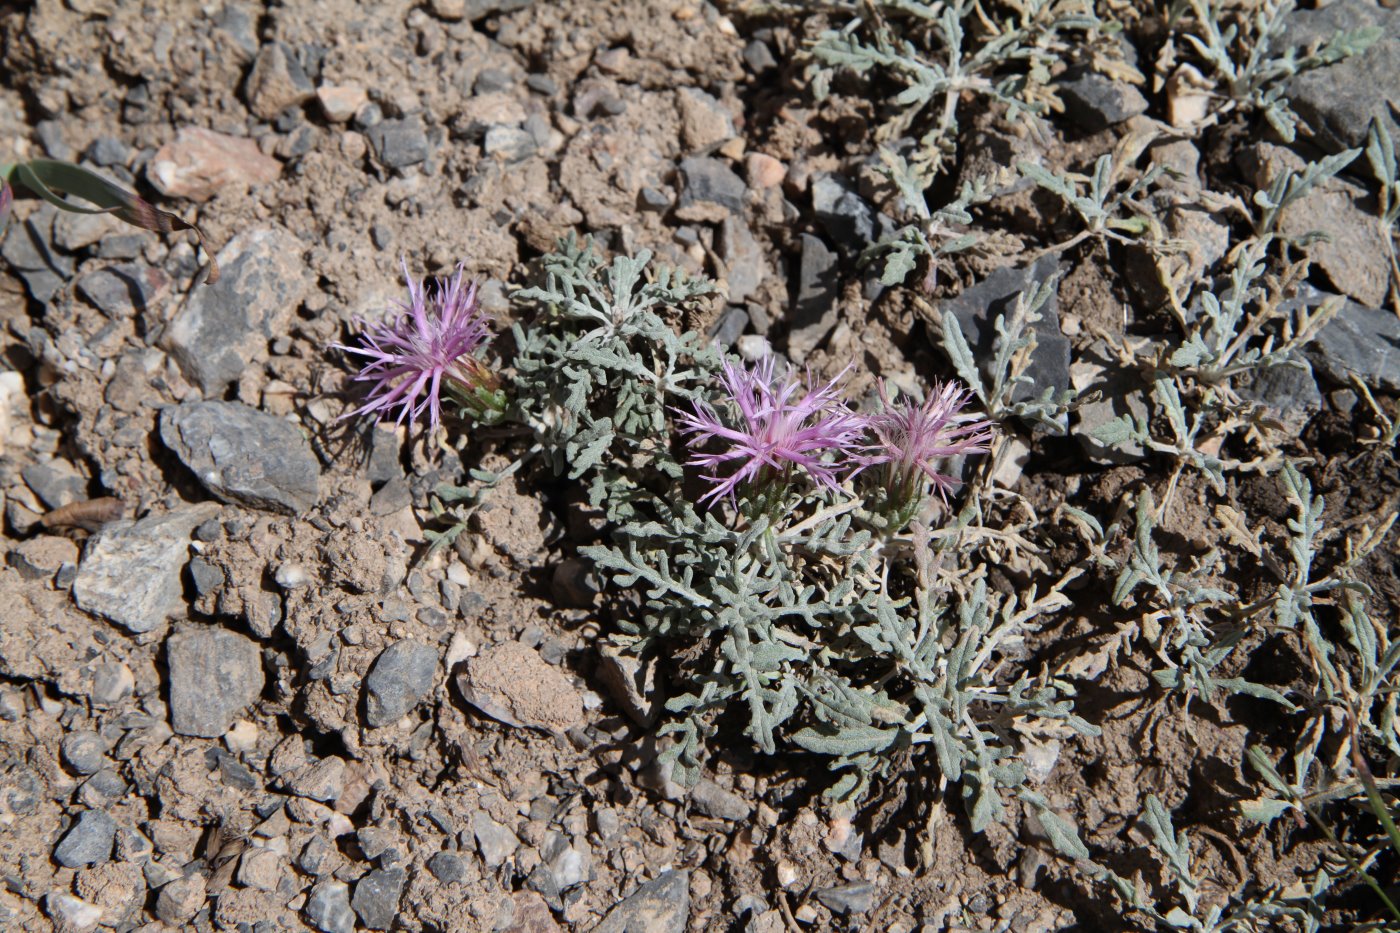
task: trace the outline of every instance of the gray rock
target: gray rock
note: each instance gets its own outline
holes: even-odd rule
[[[737,305],[742,304],[758,289],[770,272],[764,253],[741,216],[730,216],[725,218],[720,228],[718,242],[718,254],[725,264],[725,276],[728,286],[728,302]]]
[[[690,790],[689,799],[698,811],[707,816],[733,822],[738,822],[748,819],[752,812],[752,807],[736,794],[721,787],[710,779],[702,779]]]
[[[119,234],[105,235],[99,242],[97,252],[98,258],[124,260],[135,260],[141,257],[148,239],[148,235],[141,233],[125,233]]]
[[[801,364],[811,352],[822,342],[835,326],[838,314],[837,309],[840,287],[836,256],[819,237],[804,233],[801,237],[802,249],[799,265],[798,285],[788,335],[788,354],[794,362]]]
[[[308,287],[300,241],[277,227],[261,227],[239,233],[217,254],[222,278],[215,284],[194,289],[161,338],[165,347],[172,353],[186,376],[208,396],[220,396],[256,356],[266,352],[269,341],[286,331]]]
[[[320,933],[351,933],[355,925],[355,913],[352,909],[348,887],[345,883],[326,877],[313,886],[304,908],[305,917]]]
[[[480,854],[487,867],[493,869],[497,868],[513,855],[520,843],[518,837],[507,827],[497,822],[488,814],[483,811],[477,811],[473,818],[473,831]]]
[[[709,330],[709,336],[714,343],[723,348],[731,348],[749,324],[749,316],[745,309],[737,307],[729,307]]]
[[[432,688],[438,664],[438,652],[435,648],[410,639],[404,639],[391,644],[378,656],[365,680],[367,722],[370,727],[377,728],[396,722],[409,713]]]
[[[848,253],[859,252],[877,240],[876,213],[845,178],[834,174],[824,173],[812,177],[811,192],[814,210],[823,228],[842,251]]]
[[[388,930],[397,916],[399,902],[406,879],[406,872],[402,867],[394,866],[368,872],[356,883],[352,903],[355,913],[366,928],[374,930]]]
[[[1133,84],[1116,80],[1092,70],[1072,69],[1056,85],[1064,102],[1067,115],[1087,130],[1098,131],[1117,124],[1147,111],[1149,104],[1143,94]]]
[[[109,860],[115,840],[117,825],[114,819],[102,810],[85,810],[54,849],[54,858],[63,867],[74,868],[103,863]]]
[[[443,851],[435,854],[427,861],[427,868],[438,881],[444,884],[449,884],[463,881],[466,877],[466,870],[465,863],[461,857],[454,853]]]
[[[1093,393],[1100,393],[1099,400],[1083,402],[1072,414],[1072,433],[1086,453],[1097,463],[1125,464],[1140,460],[1146,456],[1146,450],[1138,444],[1109,447],[1093,435],[1124,414],[1146,418],[1151,411],[1147,401],[1148,389],[1139,373],[1122,367],[1114,354],[1103,340],[1095,340],[1076,355],[1071,368],[1071,379],[1073,387],[1081,399]]]
[[[222,499],[254,507],[296,514],[312,507],[319,497],[319,465],[302,431],[289,422],[236,402],[204,401],[169,407],[162,412],[160,423],[161,438],[211,493]]]
[[[190,538],[195,527],[220,512],[218,505],[204,504],[132,521],[122,520],[108,523],[89,542],[73,583],[74,601],[85,610],[104,617],[136,634],[149,632],[170,618],[185,616],[186,609],[181,574],[189,559]]]
[[[1290,13],[1284,43],[1290,45],[1327,41],[1339,31],[1379,26],[1383,34],[1365,53],[1327,67],[1298,74],[1285,85],[1291,107],[1314,132],[1316,142],[1331,151],[1364,145],[1371,118],[1387,119],[1392,137],[1400,137],[1400,126],[1392,103],[1400,100],[1400,9],[1385,9],[1370,0],[1341,0],[1316,10],[1300,10]]]
[[[53,230],[53,243],[61,249],[68,252],[76,252],[101,241],[103,237],[121,228],[114,218],[105,214],[86,214],[62,212],[54,219]]]
[[[90,143],[84,153],[86,159],[96,165],[102,167],[123,166],[127,165],[131,157],[131,149],[125,143],[113,136],[101,136]]]
[[[724,161],[708,157],[691,157],[683,160],[679,166],[684,185],[675,215],[680,219],[689,222],[720,222],[729,214],[743,211],[746,185]]]
[[[600,923],[593,929],[592,933],[685,933],[690,912],[689,871],[667,871],[652,881],[642,885],[632,894],[612,908]]]
[[[244,92],[251,111],[262,120],[273,120],[289,107],[299,105],[314,96],[315,89],[293,52],[284,43],[275,41],[262,46],[247,79]]]
[[[300,869],[309,875],[318,876],[325,874],[333,864],[331,857],[333,850],[328,840],[323,835],[314,835],[305,845],[297,860],[297,864]],[[348,911],[348,889],[346,899],[346,906]]]
[[[297,796],[324,802],[330,802],[338,799],[344,790],[346,767],[344,760],[336,756],[329,756],[318,760],[309,766],[300,769],[287,780],[287,789]]]
[[[581,841],[571,846],[568,837],[558,833],[551,833],[547,839],[542,853],[554,881],[555,887],[561,892],[577,886],[587,881],[590,875],[591,855],[588,845]]]
[[[638,192],[638,205],[640,209],[655,212],[663,212],[671,206],[671,197],[665,192],[651,186],[644,186]]]
[[[513,12],[530,6],[533,0],[465,0],[464,18],[474,22],[492,14]]]
[[[134,691],[134,675],[126,664],[119,662],[102,662],[93,668],[92,685],[88,697],[93,704],[100,707],[114,706]]]
[[[88,479],[78,472],[72,463],[62,458],[28,464],[20,471],[26,485],[51,509],[55,509],[87,498]]]
[[[551,594],[556,604],[563,607],[576,608],[586,608],[594,604],[600,590],[597,577],[592,562],[583,557],[567,558],[556,565],[551,576]]]
[[[1299,435],[1310,419],[1322,409],[1323,400],[1311,367],[1304,361],[1298,365],[1280,365],[1256,371],[1250,384],[1238,390],[1242,398],[1256,402],[1268,410],[1272,416],[1284,426],[1285,431],[1294,436]]]
[[[155,908],[156,915],[163,922],[173,927],[185,926],[207,902],[207,881],[200,873],[194,873],[188,876],[178,877],[161,885]]]
[[[232,42],[235,60],[241,57],[242,62],[250,60],[259,52],[259,44],[254,21],[247,8],[233,3],[227,3],[222,5],[218,13],[214,18],[214,24],[219,31],[224,32]]]
[[[169,697],[171,728],[179,735],[214,738],[226,733],[234,721],[260,694],[265,683],[258,645],[243,635],[210,625],[199,625],[174,634],[166,642],[166,655],[170,678]]]
[[[0,256],[23,280],[31,296],[42,304],[47,303],[64,285],[74,268],[74,259],[52,248],[56,209],[47,205],[33,213],[24,223],[9,224],[0,249]]]
[[[1386,309],[1370,308],[1347,299],[1339,312],[1303,350],[1312,362],[1315,371],[1338,383],[1347,384],[1351,374],[1356,374],[1370,389],[1380,388],[1390,392],[1400,391],[1400,322],[1394,313]],[[1296,300],[1315,306],[1330,296],[1306,285]]]
[[[100,734],[91,730],[79,730],[69,734],[63,739],[60,749],[63,760],[74,772],[84,775],[94,774],[102,768],[107,750],[107,744]]]
[[[168,291],[169,279],[161,270],[140,264],[131,263],[106,267],[86,274],[77,280],[76,287],[80,295],[110,319],[125,320],[150,309]]]
[[[425,161],[430,153],[430,146],[423,122],[417,115],[402,119],[381,121],[367,130],[366,135],[376,155],[383,164],[391,168],[405,168]]]
[[[528,130],[513,126],[497,125],[489,128],[484,136],[483,151],[488,155],[499,155],[507,162],[518,162],[532,155],[537,150],[537,140]]]
[[[62,930],[87,931],[96,929],[99,923],[104,917],[105,912],[101,906],[55,889],[44,896],[44,910],[56,924],[56,928]]]
[[[777,62],[769,46],[761,40],[754,39],[747,44],[743,52],[743,57],[751,72],[757,75],[761,75],[777,67]]]
[[[52,159],[63,161],[72,161],[75,153],[71,145],[65,141],[62,124],[57,120],[50,119],[39,121],[34,128],[35,134],[48,157]]]
[[[984,360],[992,358],[992,348],[995,335],[995,318],[1013,313],[1018,296],[1058,274],[1059,266],[1055,256],[1045,256],[1031,266],[1001,268],[993,272],[985,279],[956,296],[941,303],[942,312],[956,317],[975,359]],[[1040,312],[1042,318],[1034,327],[1038,343],[1026,373],[1032,381],[1017,388],[1012,397],[1015,402],[1038,395],[1048,387],[1060,391],[1070,388],[1070,342],[1060,330],[1057,295],[1053,295]]]
[[[867,913],[874,907],[876,891],[874,885],[869,882],[858,882],[845,885],[818,890],[815,895],[820,902],[834,913],[842,916]]]

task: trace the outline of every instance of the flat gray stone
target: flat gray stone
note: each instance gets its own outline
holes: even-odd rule
[[[680,173],[685,183],[676,212],[677,217],[688,222],[721,222],[727,215],[743,211],[746,185],[724,161],[708,157],[691,157],[680,162]]]
[[[690,791],[689,798],[696,810],[709,817],[734,822],[746,820],[752,814],[752,807],[738,795],[721,787],[711,780],[702,778]]]
[[[210,625],[199,625],[174,634],[166,642],[166,653],[170,680],[169,699],[171,727],[179,735],[213,738],[224,735],[236,719],[260,694],[265,683],[258,644],[243,635]]]
[[[312,888],[303,911],[309,923],[322,933],[351,933],[355,925],[355,914],[351,906],[348,887],[345,883],[325,877]]]
[[[638,888],[635,892],[612,908],[600,923],[593,929],[592,933],[685,933],[690,911],[689,884],[689,871],[668,871]]]
[[[392,168],[403,168],[426,161],[430,153],[430,143],[421,117],[413,116],[398,120],[385,120],[369,128],[366,135],[376,155],[383,164]]]
[[[878,240],[875,211],[844,177],[826,172],[812,177],[811,192],[813,208],[822,227],[842,251],[848,255],[862,250]]]
[[[1096,132],[1146,112],[1150,104],[1137,87],[1124,81],[1116,80],[1092,70],[1075,70],[1056,84],[1068,116],[1087,130]]]
[[[1303,350],[1312,363],[1315,371],[1338,383],[1348,384],[1350,375],[1355,374],[1371,389],[1379,388],[1391,392],[1400,391],[1400,321],[1393,312],[1387,309],[1370,308],[1347,299],[1340,311]],[[1306,301],[1309,306],[1315,306],[1330,296],[1314,288],[1305,287],[1297,300]]]
[[[488,814],[483,811],[477,811],[473,818],[473,831],[483,862],[491,869],[499,868],[516,850],[520,844],[518,837],[507,827],[497,822]]]
[[[406,879],[406,872],[402,867],[394,866],[371,871],[360,878],[356,884],[352,901],[352,906],[362,925],[371,930],[388,930],[398,913],[398,906]]]
[[[54,849],[54,858],[62,867],[73,868],[105,863],[110,858],[115,839],[117,825],[114,819],[102,810],[85,810]]]
[[[1251,382],[1238,390],[1242,398],[1256,402],[1271,412],[1290,434],[1299,435],[1309,420],[1322,409],[1323,399],[1310,365],[1300,360],[1298,365],[1279,365],[1256,371]]]
[[[208,401],[187,403],[166,408],[160,416],[161,440],[172,450],[210,492],[224,500],[259,508],[295,514],[311,508],[319,498],[319,465],[302,431],[292,423],[236,402]]]
[[[409,638],[392,643],[375,660],[365,681],[367,722],[370,727],[377,728],[396,722],[409,713],[432,688],[438,664],[438,650]]]
[[[303,246],[294,236],[278,227],[261,227],[239,233],[217,255],[221,276],[217,284],[195,287],[161,338],[187,377],[208,396],[221,395],[256,357],[267,352],[268,342],[285,333],[310,284],[302,260]]]
[[[819,237],[804,233],[801,237],[802,248],[799,264],[798,284],[790,320],[787,347],[789,357],[796,363],[801,364],[835,327],[840,286],[837,256]]]
[[[980,282],[941,304],[942,313],[956,316],[975,360],[993,359],[994,325],[996,318],[1013,313],[1018,295],[1048,280],[1060,270],[1055,256],[1045,256],[1031,266],[999,268]],[[1040,394],[1048,387],[1058,392],[1070,388],[1070,342],[1060,329],[1057,295],[1053,295],[1040,312],[1042,318],[1034,327],[1038,343],[1026,373],[1033,382],[1029,385],[1021,385],[1013,393],[1013,401],[1020,401]]]
[[[147,633],[171,618],[184,617],[186,610],[181,572],[189,561],[190,538],[195,528],[221,511],[217,505],[206,503],[135,521],[123,520],[108,523],[89,542],[73,583],[73,596],[78,606],[118,624],[134,634]]]
[[[1313,131],[1317,143],[1331,152],[1364,145],[1370,121],[1375,117],[1388,120],[1392,138],[1400,138],[1400,128],[1394,108],[1400,100],[1400,9],[1383,9],[1372,0],[1340,0],[1317,10],[1298,10],[1289,15],[1284,42],[1288,45],[1304,45],[1329,39],[1339,31],[1378,26],[1383,35],[1362,54],[1326,67],[1297,75],[1285,85],[1292,108]]]
[[[128,263],[106,267],[83,275],[76,283],[77,292],[111,320],[123,320],[151,309],[168,290],[169,278],[160,270],[143,264]]]
[[[820,902],[834,913],[842,916],[866,913],[874,907],[876,891],[874,885],[869,882],[857,882],[850,884],[818,890],[815,895]]]

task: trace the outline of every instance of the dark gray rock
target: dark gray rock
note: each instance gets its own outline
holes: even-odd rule
[[[88,810],[83,812],[54,849],[54,858],[62,867],[73,868],[105,863],[110,858],[115,839],[117,825],[114,819],[102,810]]]
[[[679,166],[683,187],[676,214],[679,219],[689,222],[720,222],[729,214],[743,211],[746,186],[726,163],[718,159],[706,157],[692,157],[683,160]]]
[[[308,875],[319,876],[325,873],[334,862],[330,857],[333,851],[332,847],[328,840],[322,835],[314,835],[303,848],[297,860],[298,867]],[[348,888],[345,897],[346,910],[349,910]]]
[[[1147,111],[1149,103],[1138,88],[1127,82],[1115,80],[1095,71],[1084,69],[1071,69],[1057,84],[1067,115],[1087,130],[1098,131],[1117,124]]]
[[[126,166],[130,160],[132,151],[125,143],[113,136],[101,136],[88,145],[84,153],[86,159],[99,167]]]
[[[161,414],[160,425],[161,439],[216,497],[254,507],[296,514],[312,507],[318,499],[319,465],[303,433],[295,425],[237,402],[207,401],[168,407]]]
[[[689,876],[688,871],[667,871],[652,881],[642,885],[632,894],[612,908],[600,923],[593,929],[593,933],[684,933],[690,913]]]
[[[729,307],[709,330],[709,335],[712,341],[721,347],[726,348],[732,347],[739,337],[749,325],[748,313],[743,308]]]
[[[592,562],[585,558],[574,557],[565,559],[557,564],[551,577],[551,594],[556,604],[563,607],[576,608],[586,608],[593,605],[599,593],[599,584]]]
[[[377,728],[396,722],[409,713],[432,688],[438,662],[438,651],[433,647],[408,638],[391,644],[378,656],[365,680],[367,722],[370,727]]]
[[[64,737],[60,749],[63,761],[75,772],[82,775],[92,775],[99,771],[103,766],[107,749],[107,744],[100,734],[92,730],[80,730],[71,733]]]
[[[76,286],[78,293],[110,319],[124,320],[147,311],[167,290],[170,281],[162,270],[139,264],[122,264],[99,269],[84,275],[77,280]]]
[[[748,819],[752,812],[752,807],[738,795],[721,787],[710,779],[701,779],[690,791],[689,798],[694,807],[701,813],[713,818],[736,822]]]
[[[1346,299],[1339,312],[1304,349],[1316,372],[1337,383],[1347,384],[1351,374],[1356,374],[1370,389],[1380,388],[1391,392],[1400,391],[1400,321],[1393,312],[1386,309],[1371,308]],[[1319,290],[1306,286],[1296,300],[1313,307],[1330,297]]]
[[[402,119],[382,121],[367,129],[366,135],[376,155],[383,164],[391,168],[405,168],[425,161],[430,153],[430,145],[422,119],[416,115]]]
[[[941,312],[956,317],[975,360],[990,360],[995,337],[994,322],[999,316],[1012,314],[1018,296],[1057,275],[1060,268],[1055,256],[1045,256],[1030,266],[1002,268],[993,272],[985,279],[956,296],[941,303]],[[1012,397],[1016,402],[1037,395],[1050,388],[1060,391],[1070,388],[1070,342],[1060,330],[1057,295],[1053,295],[1040,312],[1042,318],[1034,327],[1038,344],[1033,354],[1026,374],[1032,380],[1030,384],[1019,386]]]
[[[56,209],[46,205],[33,213],[25,222],[8,224],[0,250],[0,256],[20,276],[33,299],[45,305],[63,287],[74,268],[74,259],[53,249],[53,232]]]
[[[97,254],[101,259],[136,260],[142,256],[149,235],[142,233],[123,233],[125,234],[106,235],[102,237],[98,244]]]
[[[427,862],[428,869],[437,880],[444,884],[449,884],[463,881],[466,876],[465,864],[462,858],[454,853],[444,851],[433,855]]]
[[[162,340],[188,378],[208,396],[220,396],[254,358],[266,352],[269,341],[286,331],[308,288],[302,246],[296,238],[278,227],[261,227],[239,233],[217,254],[222,278],[215,284],[194,289],[167,329]]]
[[[369,930],[388,930],[397,916],[399,902],[406,879],[406,871],[401,867],[395,866],[371,871],[360,878],[356,884],[352,901],[352,906],[361,923]]]
[[[1400,101],[1400,9],[1385,9],[1370,0],[1341,0],[1316,10],[1298,10],[1290,14],[1284,41],[1288,46],[1327,41],[1339,31],[1375,26],[1382,30],[1382,36],[1365,53],[1335,64],[1297,75],[1285,85],[1291,107],[1314,132],[1316,142],[1331,152],[1364,144],[1371,119],[1387,119],[1392,137],[1400,137],[1394,102]]]
[[[651,186],[644,186],[638,192],[638,205],[640,209],[655,212],[663,212],[671,206],[671,197],[665,192]]]
[[[818,901],[834,913],[843,916],[867,913],[874,907],[876,891],[874,885],[868,882],[858,882],[845,885],[818,890],[815,895]]]
[[[549,75],[542,73],[529,74],[526,80],[526,85],[532,91],[546,97],[552,97],[558,93],[558,85]]]
[[[309,923],[322,933],[351,933],[355,926],[355,915],[350,902],[349,888],[345,883],[325,877],[313,886],[304,908],[305,915]]]
[[[804,233],[801,237],[802,248],[798,273],[798,282],[788,335],[788,354],[794,362],[801,364],[806,358],[827,336],[836,324],[840,282],[837,268],[838,258],[819,237]]]
[[[149,632],[168,619],[185,615],[182,572],[190,557],[189,548],[193,529],[219,512],[218,506],[206,503],[135,521],[123,520],[108,523],[89,542],[73,583],[73,599],[84,610],[100,615],[136,634]]]
[[[261,693],[265,682],[260,650],[255,642],[240,634],[211,625],[199,625],[174,634],[166,642],[166,655],[170,681],[169,696],[171,727],[179,735],[213,738],[224,735],[236,719]]]
[[[877,240],[876,213],[845,178],[834,174],[824,173],[812,177],[811,193],[814,210],[823,228],[842,251],[848,253],[859,252]]]
[[[1300,360],[1298,365],[1280,365],[1256,371],[1252,382],[1238,390],[1241,397],[1259,404],[1268,410],[1272,417],[1281,423],[1290,435],[1299,435],[1310,419],[1323,408],[1323,399],[1310,365]]]
[[[751,72],[757,75],[761,75],[777,67],[777,62],[772,52],[767,44],[760,40],[754,39],[747,44],[742,54],[745,61]]]

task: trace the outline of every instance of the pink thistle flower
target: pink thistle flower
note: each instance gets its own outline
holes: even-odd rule
[[[890,401],[882,380],[879,384],[881,409],[868,417],[867,424],[875,440],[863,450],[862,467],[885,465],[887,489],[893,500],[907,504],[922,497],[922,479],[926,479],[945,502],[948,492],[958,483],[954,478],[938,471],[936,461],[953,456],[987,452],[994,435],[992,422],[962,411],[971,394],[954,382],[934,386],[927,400],[921,406],[906,398],[897,403]]]
[[[727,495],[735,501],[739,485],[786,474],[795,466],[801,468],[820,486],[836,488],[837,478],[864,431],[864,420],[849,410],[838,396],[837,383],[845,373],[817,388],[811,387],[809,380],[799,380],[791,368],[776,373],[774,357],[766,356],[749,371],[726,361],[720,377],[727,395],[738,411],[739,426],[730,428],[708,403],[696,402],[693,412],[674,410],[691,447],[697,448],[716,438],[727,443],[729,448],[719,453],[698,453],[689,463],[712,471],[704,478],[715,485],[699,501],[712,501]],[[719,476],[720,467],[733,462],[739,467],[727,477]],[[832,463],[821,459],[827,451],[837,454]]]
[[[481,390],[494,391],[498,380],[474,355],[489,342],[488,319],[478,305],[476,283],[464,284],[464,270],[460,263],[453,279],[439,279],[429,286],[410,277],[405,260],[403,265],[410,296],[408,304],[398,303],[391,316],[381,321],[359,322],[361,346],[336,344],[332,347],[368,360],[354,379],[371,383],[366,403],[343,417],[382,413],[398,409],[397,423],[428,413],[429,426],[435,430],[441,421],[441,397],[445,390],[467,403]]]

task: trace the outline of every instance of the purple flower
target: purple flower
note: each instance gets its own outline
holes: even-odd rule
[[[863,433],[864,421],[846,407],[837,394],[837,382],[845,373],[824,385],[813,389],[807,380],[800,381],[790,367],[776,373],[774,359],[768,355],[748,371],[726,361],[720,377],[727,395],[738,411],[737,427],[729,427],[710,405],[697,401],[693,413],[675,409],[682,431],[691,435],[687,443],[695,449],[715,438],[726,443],[728,448],[718,453],[698,453],[689,463],[712,471],[703,478],[716,485],[700,499],[701,503],[727,495],[734,501],[739,485],[786,474],[795,466],[802,468],[821,486],[836,488],[838,476]],[[726,478],[719,475],[720,467],[735,462],[738,468]],[[821,459],[829,451],[836,455],[832,463]]]
[[[360,322],[360,347],[337,344],[333,347],[369,360],[354,379],[371,383],[366,403],[344,417],[398,410],[397,423],[428,413],[430,426],[435,429],[441,422],[441,397],[444,390],[466,403],[481,389],[494,390],[496,377],[473,355],[490,340],[486,317],[478,305],[476,283],[464,284],[464,271],[460,263],[453,279],[437,279],[431,286],[413,280],[403,262],[410,298],[407,304],[399,303],[391,317],[377,322]]]
[[[922,479],[926,478],[944,501],[957,480],[935,469],[936,461],[957,455],[986,452],[993,438],[992,422],[962,412],[971,394],[954,382],[934,386],[927,400],[919,405],[908,399],[891,403],[882,380],[879,385],[881,408],[866,420],[874,441],[863,450],[862,467],[885,465],[887,489],[893,498],[906,503],[922,496]]]

